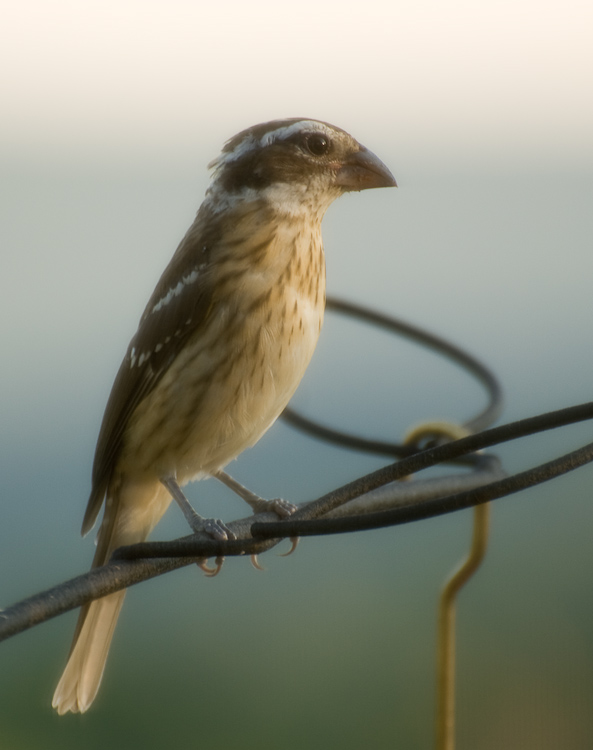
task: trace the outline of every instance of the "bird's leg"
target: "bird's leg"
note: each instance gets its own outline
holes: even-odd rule
[[[297,510],[297,506],[289,502],[282,499],[265,500],[249,490],[223,471],[219,471],[212,475],[222,482],[245,501],[252,509],[254,513],[273,512],[281,518],[288,518]]]
[[[228,487],[246,502],[252,509],[254,513],[269,512],[273,512],[280,518],[288,518],[297,510],[297,506],[289,502],[282,499],[267,500],[260,497],[246,488],[226,473],[221,470],[212,475]],[[251,556],[252,563],[256,569],[263,570],[258,560],[258,556],[255,554]],[[291,538],[292,547],[286,555],[291,554],[296,548],[298,544],[298,538]]]
[[[181,509],[192,530],[197,533],[203,532],[217,541],[225,541],[235,539],[235,535],[220,519],[207,519],[198,514],[191,505],[185,496],[175,477],[170,476],[161,478],[161,482],[170,493]]]

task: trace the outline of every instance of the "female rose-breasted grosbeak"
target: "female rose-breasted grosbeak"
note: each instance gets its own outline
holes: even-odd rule
[[[258,499],[221,471],[225,465],[258,440],[276,420],[297,388],[313,353],[322,324],[325,301],[325,267],[320,223],[329,205],[344,192],[396,185],[393,176],[379,159],[341,129],[319,121],[295,118],[255,125],[230,139],[210,166],[214,169],[212,181],[195,219],[162,276],[146,308],[114,382],[101,427],[92,473],[92,489],[82,528],[83,535],[92,528],[105,499],[105,509],[92,566],[104,565],[116,547],[144,541],[175,497],[193,527],[221,540],[232,534],[222,522],[200,517],[190,506],[179,487],[191,480],[214,475],[239,493],[257,512],[269,507],[282,516],[291,512],[290,504]],[[125,595],[125,590],[92,602],[81,610],[68,663],[54,694],[53,705],[60,713],[86,711],[97,694],[116,621]]]

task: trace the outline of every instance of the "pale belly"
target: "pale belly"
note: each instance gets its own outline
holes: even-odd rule
[[[126,473],[139,476],[176,476],[180,484],[215,473],[260,439],[279,416],[294,393],[312,357],[322,325],[324,302],[318,295],[314,301],[292,289],[283,289],[283,306],[271,297],[272,315],[268,306],[244,318],[237,327],[233,346],[226,349],[219,345],[224,332],[224,320],[219,330],[213,329],[210,342],[197,354],[178,357],[155,391],[138,409],[127,435],[125,455],[122,467]],[[285,315],[277,314],[281,308]]]

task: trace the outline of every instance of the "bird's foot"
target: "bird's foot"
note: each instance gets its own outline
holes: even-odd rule
[[[231,530],[222,520],[213,518],[205,518],[194,512],[195,516],[188,520],[193,531],[197,534],[205,534],[217,541],[226,541],[236,539],[236,535]]]
[[[235,535],[220,519],[208,519],[203,517],[195,511],[185,496],[178,483],[175,477],[165,477],[160,480],[167,489],[178,504],[193,531],[198,534],[203,533],[209,536],[216,541],[225,541],[237,539]]]
[[[292,503],[280,498],[270,500],[266,500],[262,498],[258,498],[250,503],[254,513],[272,512],[276,514],[279,518],[284,519],[289,518],[297,510],[297,506]]]
[[[283,519],[290,517],[297,510],[297,506],[289,502],[282,499],[266,500],[260,497],[242,485],[223,471],[219,471],[213,475],[243,499],[253,509],[254,513],[273,512],[280,518]]]

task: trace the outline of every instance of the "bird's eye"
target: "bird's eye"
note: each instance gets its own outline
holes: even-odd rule
[[[322,156],[328,153],[331,148],[331,141],[324,135],[317,133],[306,136],[305,143],[306,147],[313,156]]]

